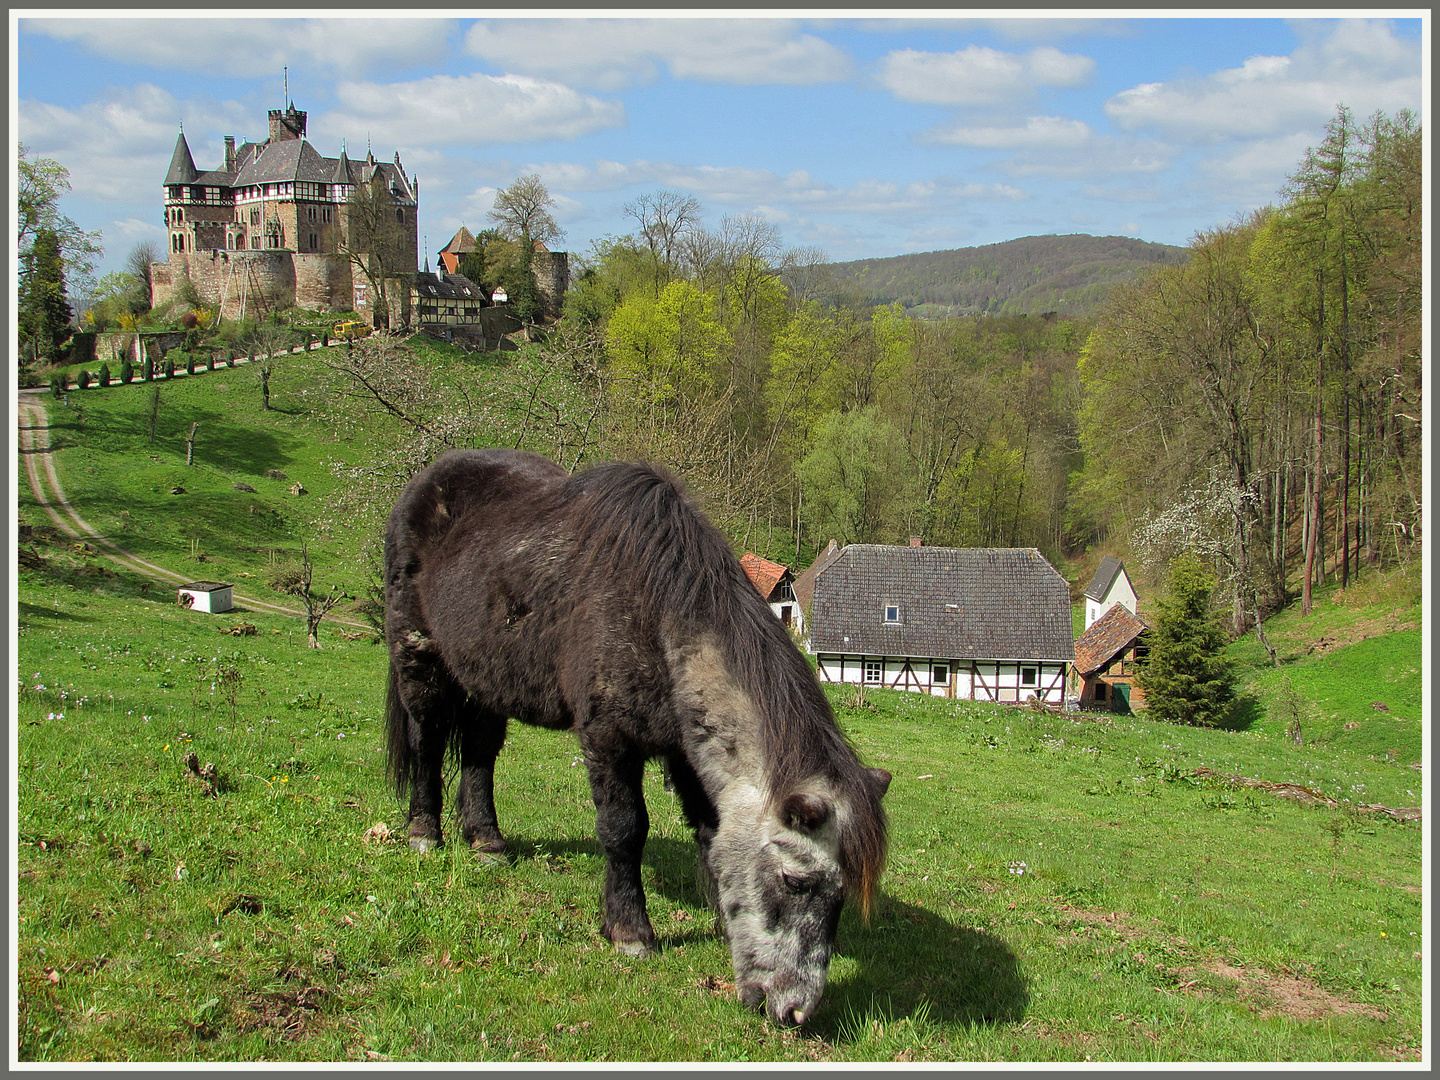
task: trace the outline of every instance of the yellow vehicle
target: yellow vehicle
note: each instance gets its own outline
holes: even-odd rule
[[[368,336],[370,329],[366,324],[357,321],[335,323],[333,335],[336,339],[345,340],[351,340]]]

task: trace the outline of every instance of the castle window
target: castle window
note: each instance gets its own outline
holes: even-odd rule
[[[253,226],[260,224],[261,211],[258,209],[252,209],[250,213],[250,224]]]
[[[311,206],[307,208],[307,220],[314,222],[317,216],[316,207]]]
[[[331,221],[331,208],[327,206],[321,208],[321,220],[327,223]]]
[[[396,213],[396,220],[400,223],[404,223],[404,213],[403,209],[397,208]]]
[[[255,236],[251,238],[251,249],[259,249],[261,246],[261,241],[259,236]]]
[[[314,251],[318,249],[318,238],[316,233],[310,233],[308,237],[310,250]]]

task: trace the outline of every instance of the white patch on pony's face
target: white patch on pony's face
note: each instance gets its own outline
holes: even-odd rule
[[[784,811],[764,811],[757,790],[750,788],[720,808],[720,828],[710,847],[710,866],[716,882],[720,912],[730,944],[739,998],[749,1007],[764,1008],[773,1023],[784,1026],[798,1025],[811,1015],[822,996],[843,898],[833,800],[810,792],[813,807],[826,807],[826,818],[814,827],[786,824]]]
[[[691,724],[686,733],[686,756],[714,801],[720,825],[708,849],[709,868],[717,888],[719,912],[730,943],[738,996],[747,1006],[764,1009],[774,1023],[785,1026],[800,1025],[821,999],[843,898],[843,886],[839,860],[839,828],[848,810],[822,782],[789,794],[778,804],[766,795],[758,751],[758,712],[750,695],[732,678],[719,643],[705,639],[672,648],[667,657],[675,674],[676,702]]]

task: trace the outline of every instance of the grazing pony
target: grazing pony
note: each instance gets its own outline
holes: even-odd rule
[[[603,931],[621,952],[641,956],[657,950],[641,884],[641,858],[649,824],[640,781],[646,759],[663,758],[697,843],[731,950],[739,999],[783,1025],[801,1024],[820,1000],[843,899],[850,894],[868,912],[885,856],[884,796],[891,775],[862,765],[844,738],[808,663],[747,578],[723,537],[667,474],[644,465],[610,463],[571,476],[546,458],[517,450],[449,451],[411,481],[389,516],[385,560],[389,774],[401,799],[409,796],[408,843],[421,852],[442,844],[442,765],[448,747],[460,760],[456,807],[461,838],[475,851],[498,856],[506,847],[494,814],[493,771],[509,718],[577,734],[586,762],[606,864]]]

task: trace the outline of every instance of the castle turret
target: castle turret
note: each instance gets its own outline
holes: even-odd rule
[[[164,181],[165,185],[192,184],[199,174],[182,130],[178,137],[168,172]]]

